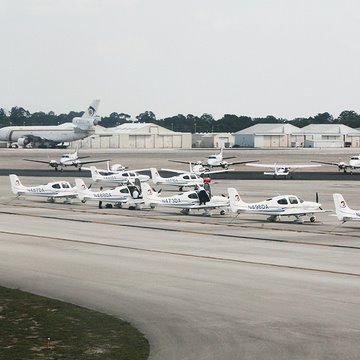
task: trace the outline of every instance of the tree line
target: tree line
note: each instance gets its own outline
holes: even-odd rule
[[[231,114],[225,114],[221,119],[214,119],[212,115],[206,113],[200,116],[179,114],[161,119],[157,119],[155,114],[151,111],[146,111],[136,116],[136,121],[144,123],[154,123],[167,129],[179,132],[228,132],[233,133],[259,123],[288,123],[296,126],[300,128],[310,124],[343,124],[355,128],[360,128],[360,115],[353,111],[346,110],[341,113],[339,117],[335,118],[327,112],[318,114],[312,117],[306,118],[297,118],[290,120],[282,118],[277,118],[271,115],[261,118],[252,118],[248,116]],[[13,107],[9,112],[0,107],[0,127],[8,126],[52,125],[57,125],[68,122],[71,122],[74,117],[82,116],[83,112],[78,112],[72,111],[67,114],[56,115],[53,111],[47,113],[43,112],[37,112],[31,113],[27,110],[21,107]],[[133,121],[134,121],[129,114],[123,113],[112,112],[109,116],[102,117],[101,126],[109,128]]]

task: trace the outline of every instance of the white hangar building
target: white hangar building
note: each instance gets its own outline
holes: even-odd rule
[[[233,146],[235,142],[235,138],[233,134],[229,133],[194,133],[196,134],[192,134],[192,147],[199,148],[221,148],[222,146],[227,147],[231,147]]]
[[[97,126],[95,135],[93,135],[80,141],[80,147],[83,148],[106,149],[124,148],[129,149],[148,149],[175,148],[190,149],[192,144],[191,133],[184,133],[172,131],[152,123],[124,123],[124,124],[111,128],[104,128],[100,126]],[[76,147],[78,142],[73,142],[71,147]]]
[[[331,148],[353,147],[360,148],[360,131],[347,126],[342,124],[311,124],[304,127],[292,134],[298,138],[301,138],[304,147],[323,148]]]
[[[259,123],[235,133],[235,144],[241,147],[270,148],[283,148],[301,146],[300,141],[303,137],[292,136],[292,134],[302,129],[290,124],[274,123]]]

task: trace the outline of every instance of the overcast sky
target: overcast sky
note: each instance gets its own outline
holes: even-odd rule
[[[360,1],[353,0],[119,0],[0,0],[0,38],[1,42],[0,63],[1,82],[0,91],[0,107],[22,106],[31,112],[52,110],[59,113],[85,109],[94,98],[101,98],[100,115],[107,115],[113,112],[126,112],[134,117],[145,110],[152,110],[158,118],[180,114],[201,115],[208,112],[218,119],[226,113],[256,117],[272,115],[289,119],[312,116],[326,111],[337,117],[342,110],[354,110],[360,114]]]

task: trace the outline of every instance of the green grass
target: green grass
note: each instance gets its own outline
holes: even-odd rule
[[[16,290],[0,287],[0,360],[60,359],[79,360],[103,359],[130,360],[147,359],[149,354],[149,344],[143,335],[128,323],[107,315],[70,304]]]

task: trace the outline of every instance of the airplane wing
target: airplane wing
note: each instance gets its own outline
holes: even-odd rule
[[[79,164],[79,165],[82,164],[80,165],[90,164],[104,162],[109,161],[109,159],[104,159],[106,160],[100,160],[84,161],[85,162],[81,161]],[[70,166],[74,164],[69,164]]]
[[[172,169],[162,168],[159,170],[164,171],[171,172],[179,174],[187,173],[189,171],[184,171]]]
[[[343,168],[347,168],[351,167],[350,165],[342,162],[337,162],[339,163],[334,162],[330,162],[316,161],[310,161],[314,163],[329,165],[332,165],[340,167],[341,166]],[[357,166],[353,166],[353,168],[355,167]]]
[[[78,196],[77,192],[71,192],[73,193],[68,192],[64,193],[66,192],[59,192],[58,194],[51,196],[54,198],[76,198]]]
[[[244,161],[232,162],[228,163],[228,165],[232,165],[245,164],[258,162],[260,160],[251,160],[249,161]]]
[[[40,163],[48,164],[49,166],[50,162],[51,161],[40,160],[26,159],[22,159],[25,161]],[[59,166],[60,164],[60,163],[54,160],[52,160],[53,164],[55,161]]]
[[[226,160],[236,158],[236,156],[233,156],[229,157],[223,157],[223,160]]]
[[[245,165],[250,166],[256,167],[271,168],[273,169],[278,168],[285,168],[289,169],[304,168],[318,167],[322,165],[318,164],[320,165],[304,164],[277,164],[279,163],[273,164],[262,164],[248,163]]]
[[[168,161],[177,163],[188,164],[194,164],[197,162],[192,161],[188,161],[176,160],[168,160]]]

